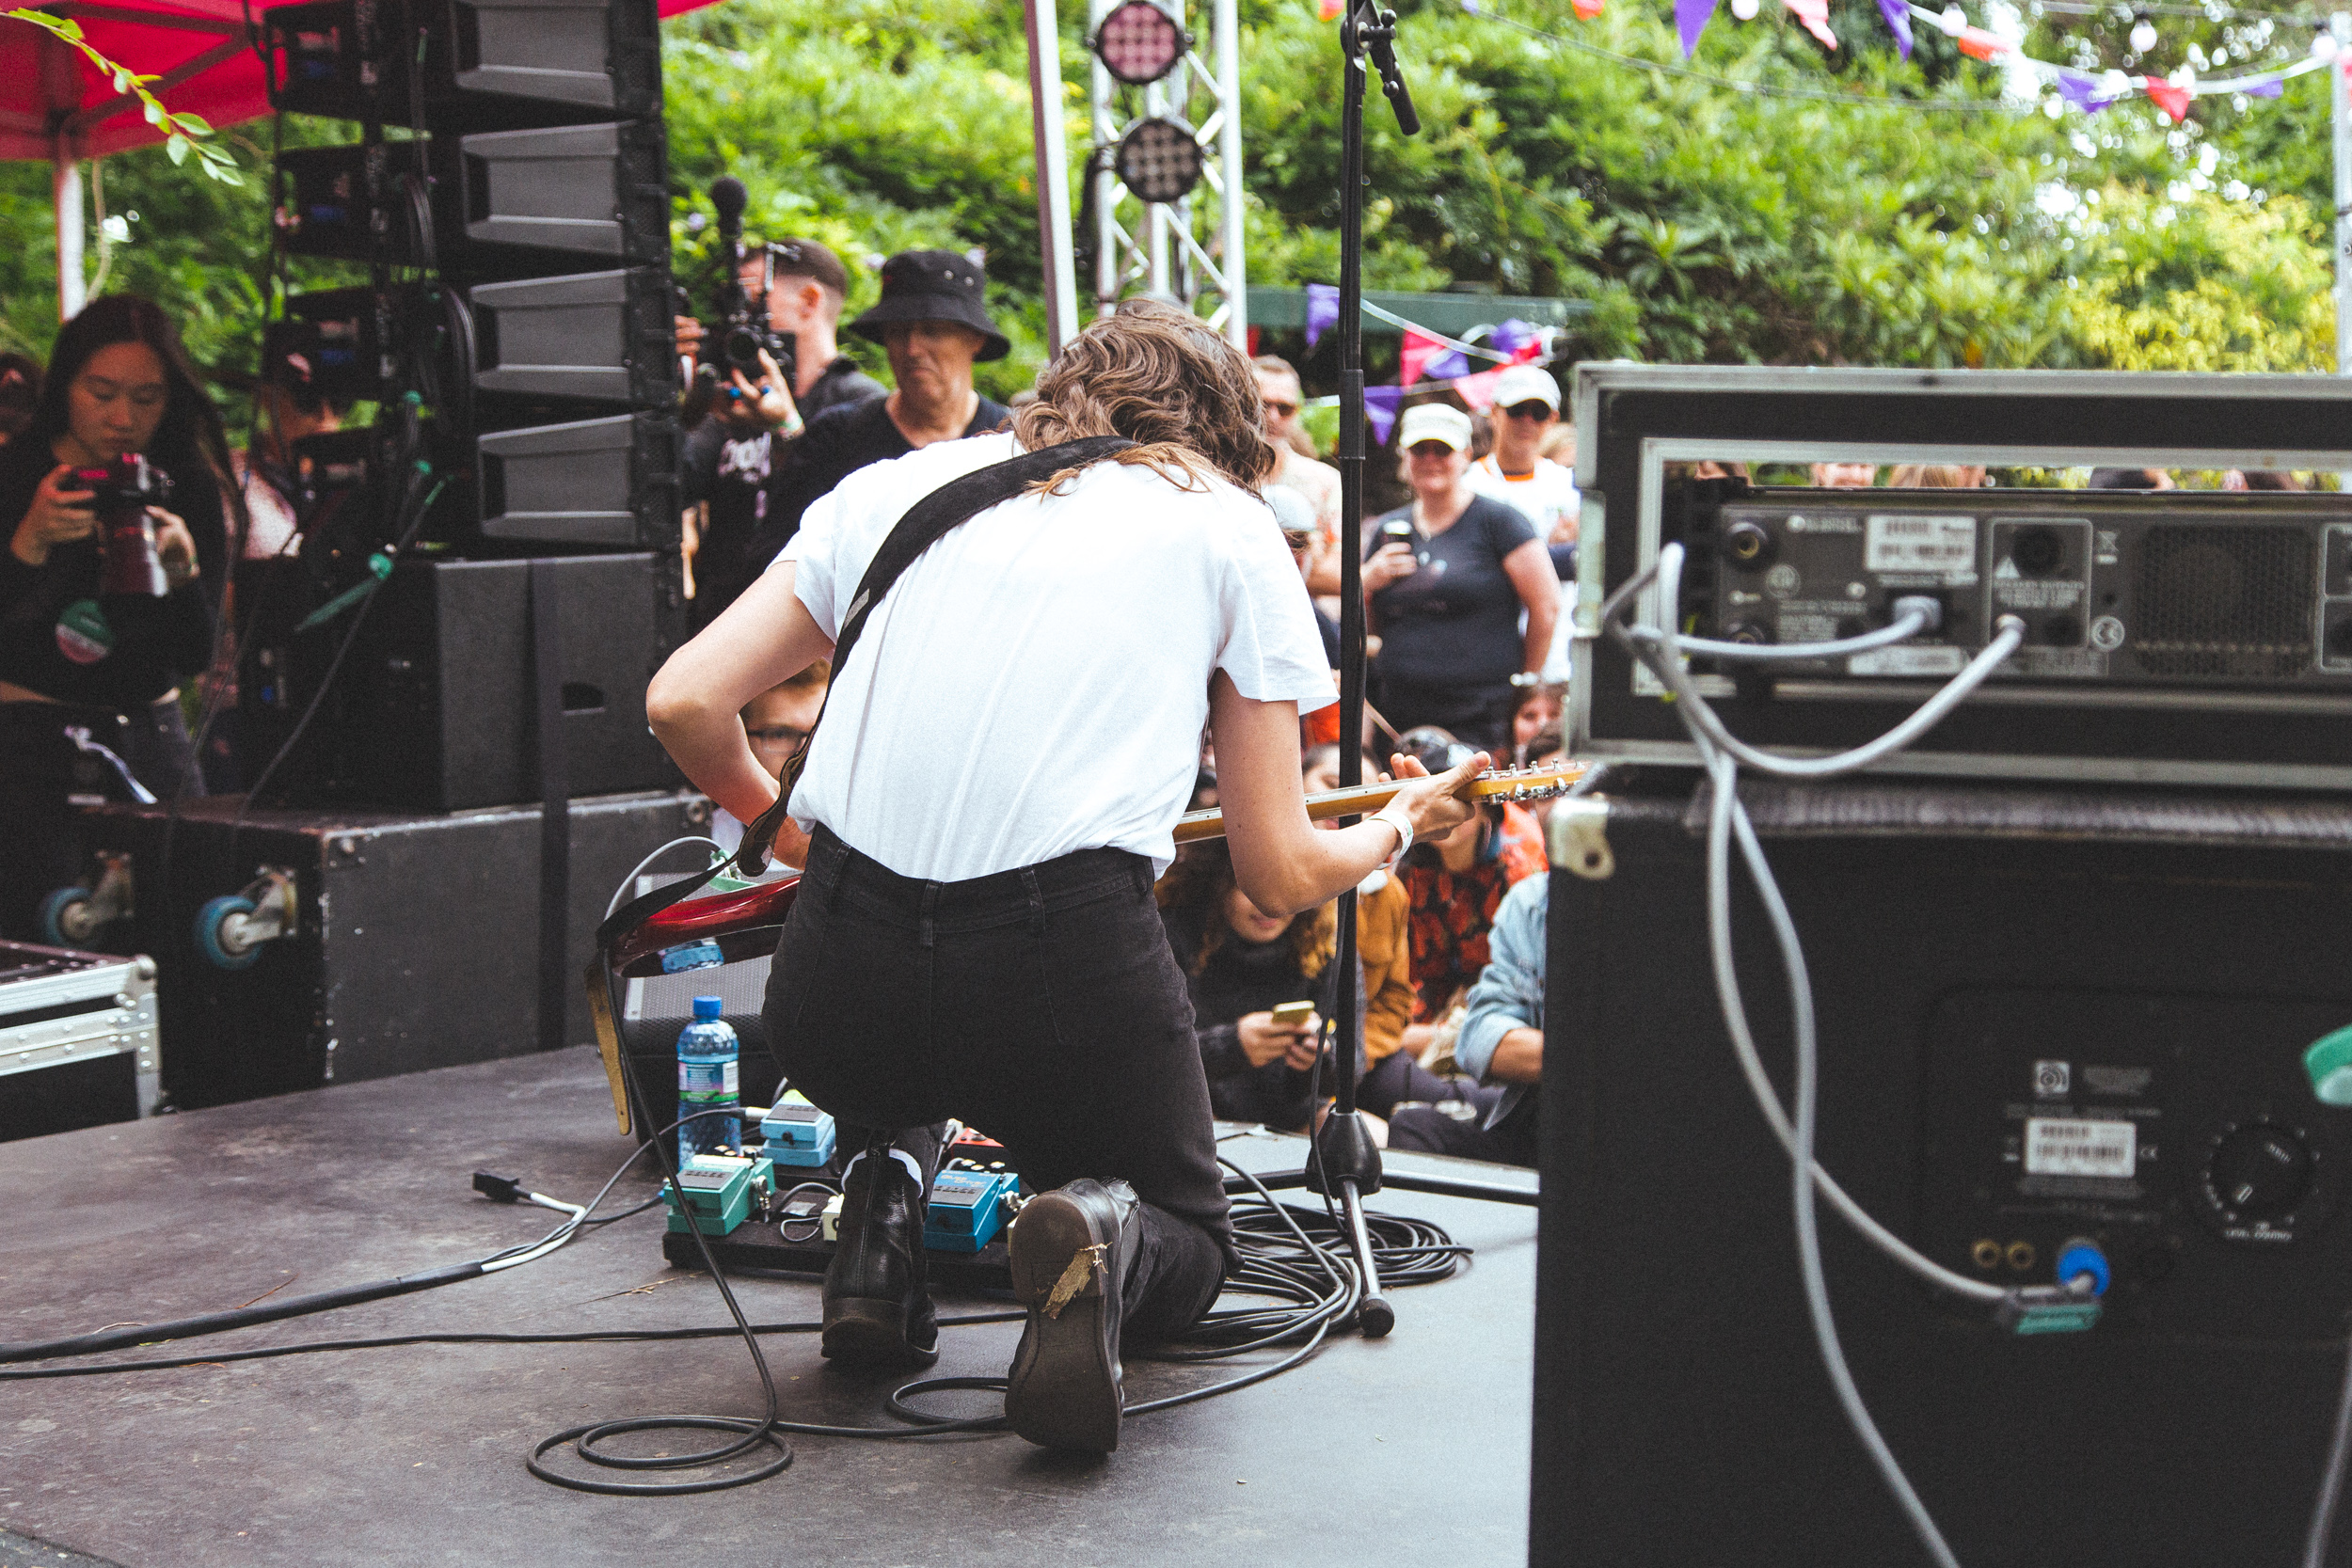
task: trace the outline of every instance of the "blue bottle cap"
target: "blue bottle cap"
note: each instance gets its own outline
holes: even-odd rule
[[[723,1000],[717,996],[697,996],[692,1003],[694,1019],[698,1021],[720,1019],[723,1014]]]

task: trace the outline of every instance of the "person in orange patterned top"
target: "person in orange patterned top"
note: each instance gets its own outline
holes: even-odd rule
[[[1486,802],[1471,819],[1449,832],[1415,843],[1399,872],[1409,899],[1407,929],[1411,974],[1416,990],[1415,1027],[1407,1030],[1405,1043],[1415,1050],[1427,1041],[1428,1027],[1441,1021],[1455,995],[1475,981],[1488,960],[1487,939],[1495,912],[1509,886],[1546,868],[1540,831],[1520,808]],[[1473,752],[1442,729],[1427,726],[1406,732],[1397,750],[1427,764],[1441,758],[1467,759]],[[1508,821],[1512,811],[1528,819],[1518,825]]]

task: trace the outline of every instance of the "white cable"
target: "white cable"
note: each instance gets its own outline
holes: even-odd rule
[[[574,1205],[535,1192],[525,1194],[525,1202],[567,1215],[566,1222],[541,1241],[487,1261],[483,1266],[483,1274],[497,1272],[538,1259],[559,1249],[576,1236],[588,1212],[585,1207]]]
[[[2352,1450],[2352,1361],[2348,1361],[2328,1451],[2302,1560],[2305,1568],[2324,1568],[2346,1470],[2348,1450]]]
[[[2026,628],[2021,619],[2002,616],[1995,638],[1942,689],[1903,721],[1866,745],[1822,758],[1790,758],[1761,751],[1732,736],[1712,709],[1690,683],[1679,656],[1680,641],[1673,630],[1684,549],[1677,542],[1662,547],[1656,562],[1661,599],[1668,608],[1663,627],[1621,631],[1627,642],[1674,693],[1683,721],[1719,749],[1758,770],[1783,777],[1821,778],[1857,770],[1906,747],[1944,719],[2021,645]]]
[[[1849,638],[1821,642],[1785,644],[1751,644],[1684,636],[1677,638],[1677,646],[1685,653],[1732,662],[1765,663],[1832,658],[1870,651],[1904,641],[1931,627],[1929,613],[1915,609],[1901,615],[1886,626]],[[1655,642],[1658,635],[1649,627],[1633,627],[1630,632],[1636,639]]]
[[[1819,1075],[1818,1044],[1810,987],[1797,931],[1767,863],[1759,856],[1749,863],[1781,953],[1790,994],[1795,1063],[1792,1183],[1801,1277],[1820,1352],[1844,1413],[1887,1486],[1938,1568],[1959,1568],[1958,1561],[1869,1414],[1844,1357],[1826,1289],[1814,1199],[1819,1171],[1813,1157],[1817,1123]],[[1709,774],[1720,798],[1732,801],[1724,816],[1743,819],[1736,799],[1737,769],[1732,758],[1717,752],[1709,757]],[[1728,953],[1716,954],[1719,974],[1727,967]],[[1710,838],[1710,856],[1721,849]],[[1710,893],[1716,867],[1710,866]]]
[[[1792,1159],[1796,1149],[1795,1132],[1762,1063],[1748,1021],[1734,965],[1729,887],[1729,840],[1736,826],[1740,830],[1740,848],[1753,875],[1761,879],[1762,852],[1743,810],[1738,808],[1736,789],[1713,776],[1708,843],[1707,887],[1708,934],[1715,978],[1724,1017],[1743,1074],[1768,1124]],[[1989,1304],[2000,1302],[2007,1294],[2001,1288],[1959,1275],[1917,1252],[1874,1219],[1816,1162],[1813,1166],[1815,1186],[1859,1234],[1897,1262],[1937,1288]],[[1710,771],[1733,772],[1729,759],[1715,752]]]
[[[645,856],[621,881],[609,901],[604,917],[609,919],[647,866],[668,851],[682,845],[701,844],[723,855],[727,852],[715,840],[704,835],[686,835],[669,841]]]

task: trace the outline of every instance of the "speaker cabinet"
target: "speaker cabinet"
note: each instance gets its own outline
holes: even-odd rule
[[[2342,1382],[2352,1287],[2352,1112],[2318,1102],[2301,1065],[2308,1045],[2352,1020],[2352,807],[2331,800],[1849,782],[1744,790],[1804,940],[1821,1026],[1820,1161],[1878,1219],[1947,1266],[1997,1284],[2052,1283],[2060,1246],[2090,1238],[2113,1262],[2104,1318],[2087,1333],[2019,1337],[1922,1286],[1820,1210],[1828,1287],[1849,1361],[1872,1414],[1963,1563],[2185,1567],[2298,1562]],[[1799,1287],[1788,1164],[1739,1073],[1708,973],[1701,816],[1671,781],[1662,794],[1621,796],[1575,826],[1605,836],[1611,854],[1556,857],[1550,893],[1531,1562],[1541,1564],[1915,1563],[1926,1559],[1836,1404]],[[1739,978],[1771,1073],[1788,1094],[1788,990],[1759,905],[1735,872]],[[2352,1563],[2352,1530],[2339,1530],[2331,1563]]]

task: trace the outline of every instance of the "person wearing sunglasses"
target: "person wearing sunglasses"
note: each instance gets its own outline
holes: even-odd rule
[[[1494,407],[1494,449],[1470,466],[1468,477],[1472,491],[1503,501],[1520,511],[1547,546],[1571,545],[1576,541],[1580,498],[1572,470],[1540,454],[1541,449],[1559,419],[1560,389],[1549,372],[1534,365],[1516,365],[1505,369],[1498,379]]]

